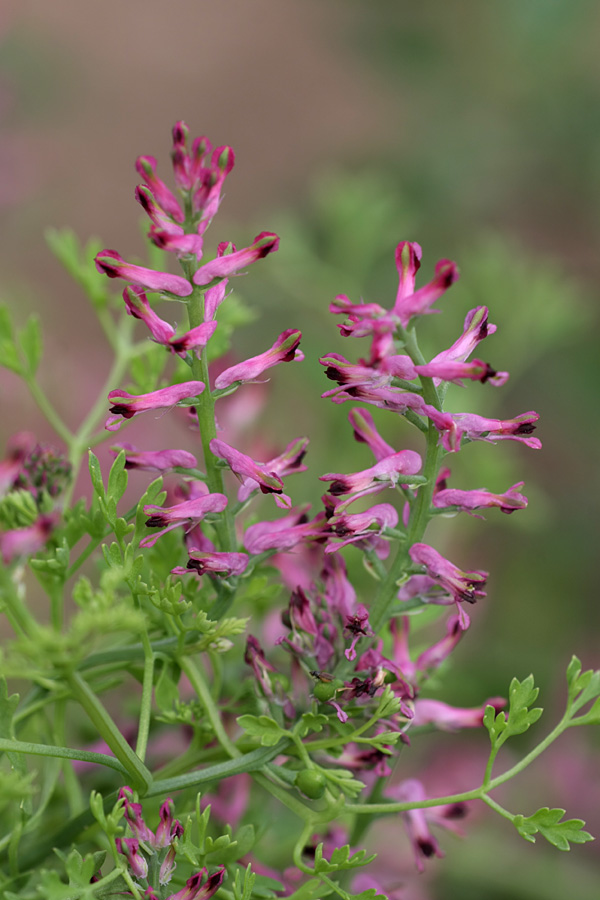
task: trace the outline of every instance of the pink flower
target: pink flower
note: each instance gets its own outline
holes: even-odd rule
[[[489,313],[487,307],[482,306],[469,311],[465,319],[463,333],[452,346],[436,355],[431,361],[432,363],[456,361],[466,361],[479,343],[497,330],[495,325],[488,321]]]
[[[162,508],[157,506],[149,505],[144,507],[144,512],[150,516],[146,522],[147,526],[153,528],[157,527],[162,528],[159,532],[141,540],[140,547],[152,547],[159,537],[181,525],[187,526],[186,530],[190,530],[194,527],[208,514],[222,512],[227,505],[227,497],[219,493],[212,493],[203,495],[168,508]]]
[[[265,464],[258,463],[249,457],[219,439],[212,439],[210,443],[210,450],[215,456],[224,460],[235,475],[242,479],[250,479],[254,481],[263,493],[283,494],[283,483],[280,477],[267,469]],[[292,505],[288,497],[288,507]]]
[[[346,475],[338,473],[330,473],[320,476],[319,480],[333,482],[328,490],[334,496],[352,493],[357,497],[383,490],[402,482],[402,477],[416,474],[420,471],[422,464],[421,458],[418,453],[410,450],[403,450],[392,454],[379,460],[374,466],[358,472]]]
[[[494,697],[485,701],[482,706],[473,708],[463,708],[453,707],[441,701],[430,699],[415,699],[414,704],[414,717],[412,721],[412,726],[422,726],[432,724],[444,731],[454,731],[464,728],[473,728],[481,726],[483,722],[483,717],[487,705],[492,705],[497,712],[506,706],[506,699],[498,697]]]
[[[450,414],[454,425],[455,432],[471,440],[482,440],[494,443],[500,440],[514,440],[519,441],[534,449],[541,449],[541,440],[529,436],[535,429],[539,414],[533,411],[529,411],[509,420],[488,419],[478,415],[466,413]],[[456,449],[452,437],[452,429],[442,432],[442,444],[448,450]],[[438,423],[434,422],[437,428]]]
[[[0,534],[0,554],[5,565],[9,563],[16,558],[33,555],[43,548],[49,539],[57,519],[56,515],[40,515],[32,525],[26,527],[13,529]]]
[[[435,549],[428,545],[421,543],[414,543],[410,549],[409,553],[413,562],[426,568],[429,576],[452,594],[457,601],[466,601],[474,604],[478,598],[485,596],[484,588],[487,580],[487,573],[482,571],[463,571],[440,555]]]
[[[283,362],[288,362],[295,359],[300,360],[304,358],[303,354],[297,349],[301,338],[301,332],[295,329],[288,329],[281,333],[271,348],[263,353],[248,359],[225,370],[215,379],[215,388],[222,390],[231,386],[236,382],[242,383],[256,380],[265,370]]]
[[[497,507],[503,512],[509,514],[518,509],[526,508],[528,503],[527,498],[516,490],[524,485],[524,481],[514,484],[505,494],[495,494],[482,490],[465,491],[453,489],[444,489],[435,493],[433,499],[433,506],[437,508],[451,507],[455,506],[467,511],[480,508],[488,508]]]
[[[470,362],[466,362],[446,360],[433,361],[424,365],[415,365],[415,371],[421,376],[430,377],[438,381],[448,381],[462,386],[462,380],[468,379],[484,383],[488,382],[495,386],[501,386],[505,384],[509,376],[507,372],[497,372],[488,364],[475,358]]]
[[[172,574],[183,575],[193,573],[200,575],[207,573],[216,574],[222,577],[228,577],[232,575],[239,575],[246,569],[248,562],[248,557],[245,553],[210,551],[202,551],[190,548],[188,562],[186,567],[177,567],[171,570]]]
[[[25,462],[37,443],[35,436],[31,433],[27,432],[19,432],[10,438],[7,447],[7,455],[5,459],[0,462],[0,496],[2,496],[14,487],[19,479]]]
[[[146,471],[163,473],[177,467],[190,469],[197,467],[197,461],[193,454],[183,450],[176,449],[157,451],[145,451],[137,450],[132,444],[121,442],[114,445],[110,448],[117,456],[121,449],[125,450],[125,469],[135,469]]]
[[[326,548],[325,553],[333,553],[345,546],[382,533],[387,528],[394,528],[398,523],[398,513],[392,505],[385,503],[375,505],[364,512],[353,514],[346,513],[334,516],[329,521],[334,536],[345,538],[341,543],[331,544]]]
[[[415,275],[420,265],[421,247],[417,244],[406,242],[401,242],[396,249],[396,263],[400,279],[399,288],[393,312],[400,320],[405,329],[411,318],[417,315],[421,315],[435,311],[430,308],[459,277],[456,265],[448,260],[441,260],[436,264],[434,279],[426,285],[415,292],[414,287]]]
[[[264,463],[258,465],[265,468],[264,470],[277,477],[282,478],[288,475],[305,471],[307,467],[302,463],[309,442],[309,438],[300,438],[289,443],[283,452],[276,457]],[[243,482],[238,491],[238,502],[245,502],[260,486],[259,482],[249,475]]]
[[[377,461],[379,461],[394,454],[394,448],[389,445],[379,434],[376,429],[372,415],[366,410],[355,408],[350,411],[348,417],[354,432],[354,437],[357,442],[362,442],[367,444],[373,453]]]
[[[344,629],[352,634],[352,641],[350,647],[343,652],[349,661],[355,660],[357,655],[355,647],[360,637],[374,634],[368,620],[369,615],[367,609],[363,604],[359,604],[355,613],[346,617]]]
[[[123,293],[127,311],[132,316],[143,321],[149,329],[155,341],[161,344],[183,358],[189,350],[203,349],[216,330],[217,325],[215,321],[205,322],[187,332],[179,337],[175,337],[175,329],[169,324],[160,318],[151,308],[146,295],[142,288],[128,286]]]
[[[139,852],[139,841],[135,838],[123,838],[116,837],[115,842],[117,852],[121,853],[126,859],[130,872],[137,878],[146,878],[148,874],[148,864],[146,860]]]
[[[431,816],[431,809],[412,809],[402,813],[405,827],[414,852],[415,862],[419,872],[424,871],[424,859],[434,856],[440,858],[444,856],[436,839],[431,832],[428,825],[428,820]],[[414,779],[410,779],[386,789],[386,796],[401,802],[417,802],[427,799],[422,783]]]
[[[194,284],[201,286],[208,285],[217,278],[222,278],[239,273],[241,269],[277,250],[279,242],[279,238],[276,234],[268,232],[261,232],[254,240],[253,245],[238,251],[234,250],[217,258],[202,266],[196,271],[193,277]]]
[[[324,541],[331,530],[323,513],[318,513],[313,520],[308,520],[304,509],[293,513],[276,521],[267,521],[259,522],[247,528],[244,537],[244,545],[249,552],[255,554],[261,553],[271,550],[282,552],[288,550],[305,541],[316,540]]]
[[[188,297],[192,292],[193,286],[183,277],[163,272],[159,272],[143,267],[128,263],[114,250],[106,249],[97,254],[95,260],[98,271],[107,275],[111,278],[122,278],[136,285],[151,291],[169,294],[179,297]]]
[[[202,880],[207,873],[205,868],[188,879],[184,888],[167,898],[167,900],[207,900],[214,895],[222,883],[225,873],[225,867],[221,867],[212,875],[207,877],[205,883],[201,884]]]
[[[145,394],[133,395],[119,389],[111,391],[108,395],[108,399],[121,401],[112,405],[110,411],[113,415],[106,421],[105,426],[106,430],[117,431],[122,423],[121,418],[130,419],[135,415],[149,410],[169,408],[184,400],[196,397],[204,390],[205,384],[199,381],[191,381],[177,384]]]

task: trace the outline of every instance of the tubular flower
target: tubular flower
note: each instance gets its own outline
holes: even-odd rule
[[[175,894],[173,894],[166,900],[207,900],[214,895],[221,885],[225,874],[225,867],[221,867],[212,875],[207,877],[203,884],[201,883],[203,878],[208,874],[205,868],[188,879],[185,886]]]
[[[257,463],[250,457],[242,453],[219,439],[212,439],[209,446],[212,453],[225,461],[233,473],[241,479],[250,479],[254,481],[263,493],[283,494],[283,483],[280,477],[266,468],[266,464]],[[287,507],[292,506],[288,498]]]
[[[308,520],[305,510],[293,513],[276,521],[264,521],[248,527],[244,535],[244,545],[249,552],[254,554],[274,550],[281,552],[288,550],[305,541],[315,540],[324,541],[330,532],[330,527],[327,522],[324,513],[318,513],[313,520]]]
[[[509,376],[507,372],[497,372],[488,364],[475,358],[470,362],[445,360],[433,361],[424,365],[415,365],[415,371],[421,376],[430,377],[438,381],[447,381],[461,386],[464,379],[479,381],[483,383],[488,382],[495,386],[501,386],[505,384]]]
[[[307,450],[309,439],[303,437],[289,443],[284,451],[278,456],[260,465],[272,475],[282,478],[288,475],[305,471],[307,467],[302,462]],[[245,502],[260,485],[252,476],[245,478],[238,492],[238,502]]]
[[[459,435],[458,441],[460,446],[460,436],[464,436],[470,440],[482,440],[493,443],[502,440],[514,440],[519,441],[534,449],[540,449],[542,445],[540,439],[529,436],[535,429],[539,414],[534,411],[529,411],[511,419],[505,420],[489,419],[478,415],[466,413],[449,414],[454,424],[454,433]],[[452,437],[452,429],[443,430],[442,437],[442,443],[446,450],[456,449],[455,443]],[[438,427],[437,422],[433,422]]]
[[[164,272],[159,272],[143,267],[128,263],[115,250],[105,249],[96,255],[95,260],[97,270],[111,278],[122,278],[140,287],[150,291],[173,295],[179,298],[187,297],[192,293],[193,287],[185,278]]]
[[[354,437],[357,442],[366,443],[373,453],[378,462],[385,458],[394,454],[394,448],[387,444],[379,434],[376,429],[372,415],[366,410],[355,408],[350,411],[348,416],[350,423],[353,427]]]
[[[202,266],[196,271],[193,277],[194,284],[201,286],[209,285],[212,281],[237,274],[244,268],[254,262],[265,257],[278,249],[279,239],[276,234],[269,232],[261,232],[250,246],[238,251],[234,249],[229,253],[225,253]]]
[[[410,450],[403,450],[392,454],[379,460],[374,466],[358,472],[346,475],[338,473],[330,473],[320,476],[319,480],[333,482],[328,490],[334,496],[352,493],[357,497],[383,490],[402,482],[402,476],[415,475],[420,471],[422,463],[421,458],[418,453]]]
[[[428,545],[421,543],[414,543],[410,549],[409,553],[414,563],[424,566],[427,570],[427,574],[451,593],[457,601],[465,601],[474,604],[478,598],[486,596],[484,590],[488,573],[481,571],[463,571],[440,555],[435,549]]]
[[[414,704],[414,717],[412,721],[412,726],[422,726],[432,724],[441,730],[450,732],[465,728],[474,728],[482,725],[486,707],[491,704],[497,713],[506,706],[506,699],[498,697],[487,699],[482,706],[473,708],[463,708],[453,707],[441,701],[430,699],[415,699]]]
[[[349,661],[355,660],[357,655],[355,647],[361,636],[373,635],[373,633],[368,620],[369,616],[368,611],[363,604],[359,604],[356,609],[356,613],[346,617],[344,629],[352,635],[352,641],[350,647],[343,652]]]
[[[385,528],[394,528],[398,523],[398,514],[395,508],[390,504],[378,504],[363,512],[354,514],[344,513],[329,520],[333,536],[346,538],[339,543],[331,544],[326,548],[325,553],[333,553],[351,543],[355,543],[376,535],[380,535]]]
[[[432,363],[458,361],[466,361],[480,342],[497,330],[495,325],[488,321],[489,310],[484,305],[469,311],[465,319],[463,333],[452,346],[436,355],[431,361]]]
[[[117,852],[121,853],[126,858],[128,867],[133,875],[138,878],[146,878],[148,874],[148,864],[144,856],[139,853],[139,841],[135,838],[122,838],[116,837],[115,842]]]
[[[462,510],[469,511],[480,508],[489,508],[496,507],[506,514],[512,513],[516,510],[526,508],[529,500],[516,490],[524,485],[524,481],[514,484],[505,494],[495,494],[482,490],[465,491],[453,489],[446,489],[435,492],[432,502],[434,507],[439,508],[451,507],[455,506]]]
[[[0,497],[17,485],[24,468],[24,464],[37,443],[35,436],[31,433],[27,432],[19,432],[10,439],[7,446],[7,455],[5,459],[0,462]]]
[[[225,389],[237,382],[242,383],[256,380],[264,371],[282,362],[288,362],[294,360],[302,360],[305,356],[297,349],[301,338],[301,332],[296,329],[288,329],[281,333],[271,348],[263,353],[248,359],[225,370],[215,379],[215,388],[220,390]]]
[[[420,264],[421,247],[417,244],[405,241],[399,243],[396,252],[396,263],[400,279],[399,288],[393,312],[399,319],[402,325],[406,328],[411,318],[417,315],[421,315],[435,311],[430,308],[459,277],[456,265],[448,260],[441,260],[436,264],[434,279],[419,290],[414,291],[415,276]]]
[[[182,575],[193,573],[200,575],[207,573],[227,577],[241,574],[246,568],[248,564],[248,556],[244,553],[209,551],[205,552],[191,548],[189,552],[189,559],[186,567],[177,567],[171,570],[172,574]]]
[[[196,397],[204,390],[205,384],[199,381],[191,381],[177,384],[145,394],[133,395],[119,389],[111,391],[108,395],[108,399],[118,401],[111,406],[109,411],[113,414],[105,423],[105,429],[112,431],[117,431],[122,423],[121,418],[130,419],[135,415],[149,410],[169,408],[184,400]]]
[[[166,533],[181,525],[187,526],[186,530],[192,530],[207,514],[222,512],[227,505],[227,497],[219,493],[211,493],[182,502],[170,508],[166,508],[150,505],[144,507],[144,512],[150,516],[146,522],[147,526],[153,528],[157,527],[162,528],[159,532],[141,540],[140,547],[152,547],[157,539]]]
[[[407,833],[413,849],[416,865],[419,872],[424,871],[424,860],[435,855],[440,859],[444,856],[436,839],[430,831],[428,821],[433,820],[438,824],[442,824],[439,814],[442,807],[425,809],[415,809],[402,812],[402,816]],[[385,792],[386,796],[400,802],[419,802],[427,799],[423,785],[417,779],[410,779],[388,788]]]
[[[124,291],[123,295],[127,311],[132,316],[143,321],[147,326],[156,342],[161,344],[183,358],[188,350],[204,348],[216,329],[217,325],[216,321],[207,321],[192,329],[179,337],[175,336],[175,329],[168,323],[163,320],[152,310],[145,293],[141,288],[128,286]]]
[[[195,456],[187,451],[175,449],[156,451],[141,451],[125,441],[114,445],[110,448],[117,456],[120,450],[125,450],[125,468],[131,470],[135,469],[146,471],[163,473],[177,467],[190,469],[197,467],[197,461]]]

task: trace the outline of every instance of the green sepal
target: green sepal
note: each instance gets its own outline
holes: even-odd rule
[[[275,746],[282,738],[286,733],[273,718],[265,715],[258,716],[248,715],[242,715],[236,719],[237,723],[247,734],[260,737],[261,744],[264,746]]]
[[[513,823],[521,836],[530,842],[535,843],[535,834],[539,833],[548,841],[560,850],[565,851],[570,850],[570,843],[583,843],[594,840],[593,836],[582,829],[586,822],[580,819],[575,819],[560,821],[565,813],[565,809],[544,807],[537,810],[532,816],[526,817],[520,815],[514,816]]]
[[[27,363],[28,371],[29,375],[34,376],[36,372],[43,353],[43,343],[40,322],[38,316],[32,315],[27,320],[25,325],[18,334],[18,338],[22,353]]]
[[[0,499],[0,524],[5,531],[23,528],[31,526],[35,522],[38,517],[38,509],[35,501],[30,491],[25,489],[16,489],[9,492]]]

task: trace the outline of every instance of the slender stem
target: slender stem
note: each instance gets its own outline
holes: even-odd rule
[[[19,596],[19,591],[11,575],[11,571],[0,562],[0,594],[2,602],[0,608],[6,615],[16,635],[20,637],[32,638],[36,634],[38,627],[37,623],[25,605],[24,597]]]
[[[231,740],[225,731],[219,711],[212,697],[210,690],[199,669],[190,657],[180,657],[178,661],[182,670],[187,676],[192,686],[201,702],[218,741],[232,759],[243,755]]]
[[[421,541],[430,517],[431,502],[442,449],[439,445],[439,433],[431,420],[427,428],[425,464],[423,474],[427,481],[419,487],[411,512],[407,540],[400,544],[395,558],[370,608],[369,621],[374,632],[378,633],[390,616],[390,607],[397,594],[397,582],[406,571],[410,563],[409,549],[415,543]],[[406,351],[415,364],[423,364],[425,361],[420,351],[413,331],[406,332],[400,328]],[[441,408],[439,396],[432,379],[420,376],[424,401],[437,409]]]
[[[144,762],[147,749],[148,740],[151,716],[154,670],[155,658],[146,629],[142,633],[142,642],[144,646],[145,659],[144,668],[142,694],[136,748],[136,754],[142,762]]]
[[[210,441],[217,437],[215,418],[215,401],[211,393],[207,354],[205,350],[199,357],[194,355],[192,361],[192,372],[195,379],[202,381],[206,386],[199,398],[196,406],[208,486],[211,493],[225,493],[223,472],[210,448]],[[234,523],[229,507],[226,507],[219,522],[215,526],[221,543],[220,549],[231,552],[235,550],[237,545]],[[190,328],[196,328],[204,322],[204,292],[195,286],[187,305]],[[192,277],[186,272],[187,277]]]
[[[67,681],[72,691],[74,697],[82,706],[96,727],[99,733],[128,772],[134,782],[133,786],[143,794],[146,793],[152,781],[151,773],[133,751],[108,713],[84,679],[76,671],[68,675]]]
[[[510,821],[514,823],[515,816],[511,814],[504,808],[499,804],[487,795],[483,795],[481,799],[491,808],[495,810],[499,814]]]
[[[75,760],[98,764],[115,770],[124,775],[129,774],[127,769],[114,757],[90,751],[80,750],[65,747],[12,740],[0,738],[0,751],[26,754],[27,755],[42,756]]]
[[[32,397],[36,404],[56,433],[67,446],[70,447],[73,439],[72,433],[54,408],[36,379],[32,374],[24,374],[24,379]]]
[[[511,779],[522,771],[528,766],[546,749],[557,739],[568,726],[568,719],[566,714],[543,741],[534,748],[521,760],[505,772],[493,779],[485,786],[486,790],[492,790],[502,784]]]

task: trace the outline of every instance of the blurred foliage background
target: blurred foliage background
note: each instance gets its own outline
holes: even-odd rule
[[[143,253],[135,202],[133,160],[140,153],[156,155],[167,172],[170,126],[180,117],[196,132],[235,147],[238,163],[208,242],[233,239],[242,244],[263,228],[279,232],[282,248],[235,285],[258,314],[235,344],[240,357],[263,350],[286,327],[301,327],[306,363],[282,368],[272,378],[270,400],[254,436],[278,446],[305,432],[311,437],[310,471],[293,482],[293,496],[320,495],[319,474],[370,466],[367,452],[349,438],[348,408],[317,400],[328,387],[317,358],[332,350],[354,359],[365,350],[359,343],[340,338],[327,306],[338,292],[390,306],[397,291],[392,249],[400,239],[418,240],[424,249],[423,284],[441,256],[456,260],[463,275],[421,329],[431,354],[453,342],[469,309],[484,303],[498,329],[481,355],[512,378],[502,392],[481,384],[451,393],[451,409],[507,418],[532,408],[540,412],[541,453],[516,445],[470,445],[452,464],[454,485],[501,491],[524,479],[531,506],[522,514],[436,521],[433,540],[459,565],[490,570],[489,597],[474,610],[473,625],[439,684],[443,700],[465,706],[506,691],[510,678],[535,672],[549,720],[559,713],[564,694],[562,674],[573,651],[589,666],[600,666],[596,561],[598,506],[598,247],[600,236],[600,7],[592,0],[433,0],[421,5],[399,0],[253,0],[173,0],[168,4],[17,0],[0,14],[0,294],[23,315],[37,308],[48,332],[44,370],[47,389],[68,422],[82,416],[109,364],[92,313],[44,246],[43,228],[71,224],[85,241],[92,234],[127,257]],[[410,860],[399,872],[408,900],[485,897],[489,900],[552,900],[569,894],[597,898],[598,850],[588,844],[566,857],[549,847],[525,845],[507,824],[477,810],[462,844],[445,837],[446,861],[433,861],[425,877],[412,877]],[[540,763],[529,781],[507,789],[508,808],[528,814],[541,805],[565,806],[600,836],[599,736],[574,734]],[[428,790],[470,788],[479,773],[487,739],[479,735],[424,741],[406,771],[415,775],[429,759]],[[1,441],[23,427],[50,436],[16,379],[2,370]],[[390,444],[419,448],[409,427],[389,414],[377,418]],[[382,830],[378,840],[382,866],[394,867],[399,849]],[[192,449],[193,439],[182,425],[179,444]]]

